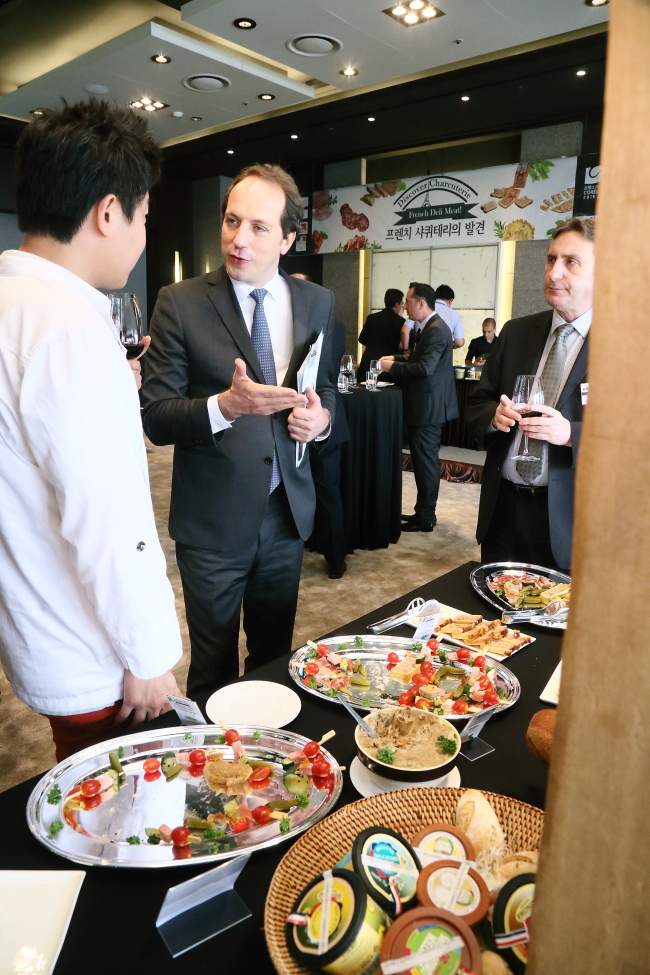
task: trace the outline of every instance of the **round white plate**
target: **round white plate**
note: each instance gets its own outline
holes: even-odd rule
[[[421,782],[402,782],[382,777],[371,773],[361,762],[358,757],[354,757],[350,767],[350,779],[354,787],[362,796],[367,797],[381,794],[385,792],[409,788],[451,787],[456,788],[460,787],[461,781],[460,774],[456,766],[447,775],[438,779]]]
[[[301,711],[301,701],[299,695],[289,688],[278,683],[267,681],[252,680],[238,682],[219,689],[208,699],[205,710],[209,718],[215,725],[223,721],[229,725],[245,724],[250,725],[258,724],[265,727],[282,728],[295,719]]]

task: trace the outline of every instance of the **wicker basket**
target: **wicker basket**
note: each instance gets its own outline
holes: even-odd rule
[[[397,831],[410,841],[419,830],[435,822],[454,823],[457,802],[464,789],[440,788],[416,788],[390,792],[356,801],[341,808],[303,834],[279,863],[270,886],[265,907],[265,934],[270,954],[279,975],[307,975],[308,970],[297,963],[288,952],[285,937],[286,919],[302,889],[320,872],[331,867],[350,851],[355,838],[361,830],[374,825],[384,825]],[[487,792],[486,796],[494,809],[512,850],[538,850],[541,842],[544,813],[537,808],[504,796]]]

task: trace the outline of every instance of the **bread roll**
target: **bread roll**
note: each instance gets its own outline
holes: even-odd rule
[[[527,745],[534,756],[539,759],[548,767],[550,760],[557,713],[555,709],[545,709],[534,714],[529,724],[526,734]]]
[[[482,792],[470,789],[465,792],[458,801],[456,812],[456,826],[466,834],[472,843],[477,853],[477,858],[481,853],[501,854],[505,837],[494,811]]]
[[[512,975],[512,971],[501,956],[491,951],[486,951],[481,953],[482,969],[482,975]]]
[[[503,858],[499,866],[499,872],[502,877],[504,883],[520,873],[536,872],[538,863],[538,853],[535,851],[520,851]]]

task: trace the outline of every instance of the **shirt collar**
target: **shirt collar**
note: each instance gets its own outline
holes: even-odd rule
[[[425,327],[432,317],[437,314],[434,310],[428,317],[418,324],[419,324],[419,330],[421,330]]]
[[[263,287],[273,298],[276,302],[281,294],[281,290],[285,283],[277,269],[274,275]],[[240,304],[245,298],[249,297],[252,291],[257,289],[253,286],[244,282],[234,280],[230,278],[238,300]]]
[[[593,310],[589,309],[570,324],[579,332],[583,339],[587,337],[592,321]],[[554,310],[553,313],[551,333],[563,325],[568,324],[561,316],[558,311]]]
[[[60,265],[36,255],[26,252],[15,250],[8,250],[0,254],[0,275],[21,276],[30,276],[50,280],[54,280],[59,284],[74,292],[94,308],[105,319],[112,324],[110,316],[110,300],[103,294],[77,275]]]

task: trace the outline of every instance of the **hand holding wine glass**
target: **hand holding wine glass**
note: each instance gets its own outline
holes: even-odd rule
[[[539,377],[532,375],[519,375],[516,380],[512,400],[512,409],[520,414],[522,418],[539,417],[543,414],[533,408],[536,406],[542,406],[544,402],[544,394]],[[528,437],[525,432],[523,434],[520,453],[513,458],[516,461],[538,461],[538,454],[530,454]]]
[[[146,350],[149,344],[145,339],[138,296],[134,294],[125,293],[111,295],[111,315],[121,341],[126,350],[127,360],[138,359]]]

